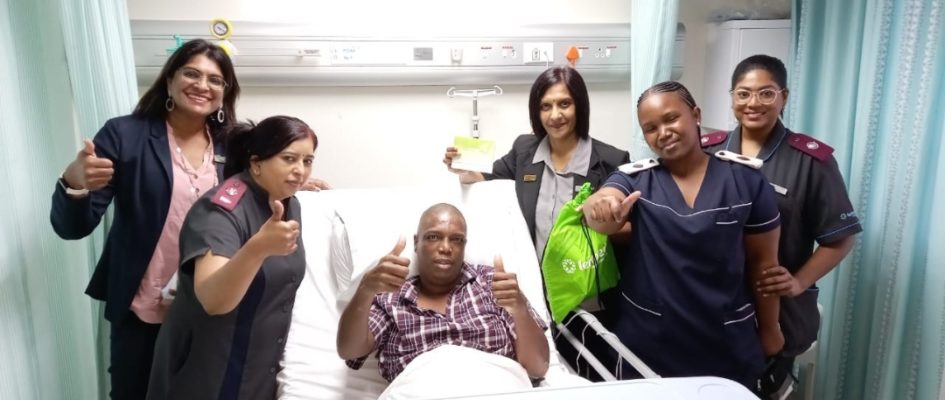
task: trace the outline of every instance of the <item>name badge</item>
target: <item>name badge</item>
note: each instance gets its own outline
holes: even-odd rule
[[[214,162],[217,163],[221,164],[225,163],[226,159],[224,155],[216,154],[218,155],[214,155]]]
[[[788,189],[773,183],[768,183],[774,188],[775,192],[782,195],[786,195],[788,191]]]
[[[523,180],[525,182],[533,182],[537,181],[537,175],[524,175]]]

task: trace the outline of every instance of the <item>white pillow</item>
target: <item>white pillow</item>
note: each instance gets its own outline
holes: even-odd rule
[[[423,206],[409,191],[402,189],[386,189],[382,190],[365,190],[337,206],[336,211],[337,221],[341,226],[333,225],[333,234],[331,246],[332,266],[334,271],[340,305],[346,304],[354,294],[364,273],[375,266],[381,257],[391,252],[400,237],[404,237],[406,246],[401,255],[413,259],[413,236],[420,214],[429,205]],[[378,213],[374,210],[369,213],[363,210],[379,207],[386,210],[383,220],[377,218]],[[377,198],[382,192],[384,197],[381,201]],[[416,264],[411,260],[411,268]],[[416,272],[411,269],[411,276]]]
[[[329,260],[330,268],[334,278],[333,282],[335,293],[340,293],[349,286],[351,277],[352,265],[350,245],[346,228],[341,216],[335,211],[331,219],[331,234],[329,238]]]
[[[333,222],[332,261],[338,292],[338,306],[343,308],[353,296],[364,273],[375,266],[380,258],[389,253],[402,235],[407,244],[401,255],[410,258],[410,277],[417,274],[413,239],[422,212],[436,203],[444,202],[456,206],[463,214],[467,222],[467,243],[464,260],[472,264],[494,265],[494,256],[501,255],[507,272],[516,272],[523,266],[537,268],[537,259],[514,193],[514,181],[492,181],[463,186],[423,189],[399,189],[365,190],[336,207],[337,222]],[[379,208],[388,209],[383,220],[367,215],[365,208]],[[539,288],[535,302],[543,303],[543,293]]]

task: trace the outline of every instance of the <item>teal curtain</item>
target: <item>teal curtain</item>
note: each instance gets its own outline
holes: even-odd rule
[[[945,40],[945,0],[857,0],[835,1],[793,0],[795,53],[789,66],[791,91],[788,126],[821,138],[832,144],[864,228],[852,253],[836,271],[821,281],[821,302],[824,306],[816,384],[818,399],[941,399],[941,383],[945,362],[945,190]]]
[[[0,0],[0,109],[0,184],[4,189],[4,212],[0,213],[0,361],[0,399],[94,399],[107,397],[107,354],[108,330],[101,315],[101,305],[82,294],[100,250],[104,226],[86,240],[64,241],[54,234],[49,223],[50,198],[58,175],[75,156],[83,137],[91,137],[108,117],[129,113],[137,97],[125,1]]]
[[[633,160],[654,156],[644,140],[639,125],[635,107],[637,99],[642,92],[654,84],[671,79],[673,48],[677,31],[677,27],[679,0],[633,0],[631,4],[631,36],[630,40],[631,62],[631,92],[633,108],[629,111],[631,122],[629,149]]]

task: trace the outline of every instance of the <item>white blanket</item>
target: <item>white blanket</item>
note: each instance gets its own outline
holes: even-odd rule
[[[532,387],[531,382],[525,370],[518,362],[507,357],[488,353],[465,347],[450,345],[444,345],[423,354],[414,359],[380,396],[378,400],[438,399],[466,395],[481,395],[526,390]]]

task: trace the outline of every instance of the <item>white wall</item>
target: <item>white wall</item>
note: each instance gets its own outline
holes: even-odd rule
[[[701,104],[703,99],[706,39],[707,29],[708,13],[713,4],[721,2],[717,0],[680,0],[678,21],[686,27],[686,39],[684,53],[684,64],[683,73],[679,81],[688,88],[698,104]]]
[[[706,57],[713,56],[706,53],[706,45],[712,33],[709,25],[718,22],[724,15],[749,17],[760,19],[790,19],[791,4],[789,0],[680,0],[679,9],[679,22],[684,24],[687,30],[686,41],[684,53],[684,69],[680,81],[690,90],[698,104],[703,104],[708,97],[704,92],[706,79],[730,79],[730,76],[718,77],[705,77]]]
[[[463,98],[448,99],[445,87],[395,87],[388,88],[245,88],[239,103],[239,117],[257,120],[270,115],[285,114],[300,117],[311,125],[319,135],[321,145],[316,158],[316,174],[338,187],[406,186],[418,182],[445,182],[455,179],[441,164],[443,149],[458,134],[467,134],[470,130],[471,101]],[[229,0],[127,0],[131,19],[209,20],[216,17],[269,22],[308,23],[338,33],[383,34],[478,31],[498,26],[567,23],[630,23],[630,0],[494,0],[460,1],[406,0],[395,1]],[[719,13],[740,12],[768,14],[790,12],[790,0],[680,0],[680,20],[687,28],[684,71],[680,80],[690,89],[698,102],[704,100],[706,25]],[[527,85],[504,86],[505,95],[481,99],[479,109],[483,136],[497,141],[498,156],[508,150],[516,136],[530,131],[527,113]],[[629,86],[591,85],[591,136],[624,149],[630,145],[628,113],[632,112],[637,94],[630,94]]]
[[[443,152],[455,136],[470,133],[471,100],[462,98],[450,99],[445,95],[447,87],[402,87],[385,89],[369,88],[305,88],[293,89],[271,88],[254,88],[240,101],[241,117],[258,118],[279,113],[299,116],[315,129],[321,141],[315,164],[317,174],[339,187],[402,186],[413,182],[452,181],[456,179],[442,164]],[[484,136],[497,141],[497,156],[506,153],[517,135],[530,132],[527,110],[527,86],[506,86],[503,96],[482,98],[479,103],[480,129]],[[591,86],[592,107],[591,128],[593,137],[612,143],[628,140],[625,136],[629,122],[625,116],[631,106],[627,90],[615,90],[605,87]]]
[[[456,181],[442,163],[443,151],[455,135],[470,133],[471,99],[446,97],[447,87],[337,88],[254,88],[244,88],[238,107],[239,117],[257,120],[277,113],[296,116],[311,124],[320,138],[314,174],[327,180],[336,187],[408,186],[419,183]],[[300,0],[254,1],[128,0],[129,14],[132,19],[209,20],[220,16],[231,19],[275,22],[312,23],[341,32],[377,33],[473,29],[480,30],[499,25],[509,26],[562,23],[629,23],[631,5],[625,0],[596,0],[592,6],[581,0],[508,1],[504,0],[481,0],[474,2],[438,1],[322,1]],[[530,132],[527,110],[528,85],[503,86],[505,94],[498,97],[487,97],[479,100],[480,130],[483,136],[497,141],[497,157],[507,152],[516,136]],[[591,108],[591,134],[596,138],[622,148],[628,147],[629,118],[625,116],[633,109],[629,89],[594,84],[590,88]]]

